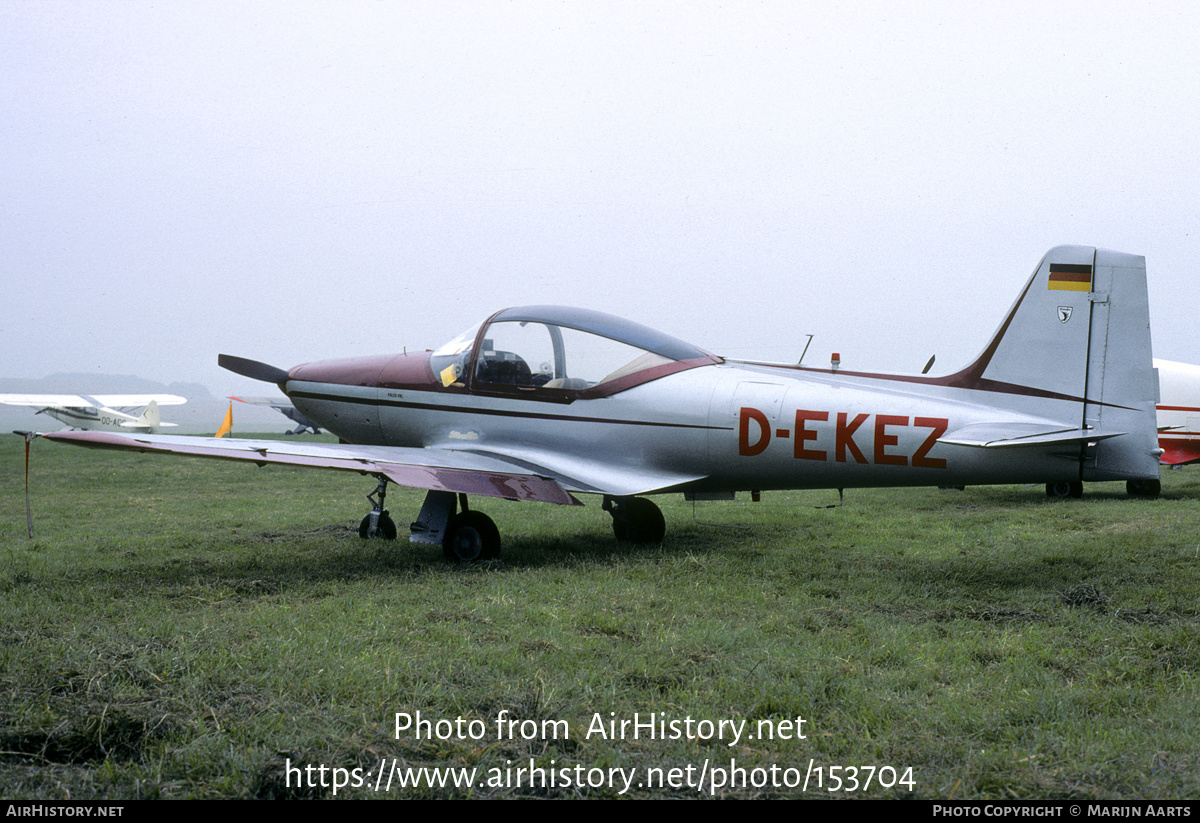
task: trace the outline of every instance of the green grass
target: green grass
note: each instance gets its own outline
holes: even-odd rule
[[[480,778],[532,762],[557,769],[700,769],[704,763],[751,767],[911,766],[913,788],[872,785],[854,796],[944,798],[1186,798],[1200,795],[1199,695],[1200,469],[1165,473],[1161,500],[1127,500],[1122,484],[1091,484],[1080,501],[1051,502],[1035,487],[847,491],[844,506],[833,492],[770,493],[760,502],[688,504],[676,496],[660,499],[669,529],[663,546],[629,548],[616,543],[596,499],[583,509],[478,499],[473,504],[495,517],[505,543],[501,560],[475,566],[448,565],[437,546],[359,541],[356,530],[375,482],[359,475],[92,451],[35,442],[31,474],[35,538],[26,536],[22,440],[0,437],[0,796],[11,798],[335,796],[284,785],[283,762],[372,770],[380,765],[478,767]],[[585,736],[594,717],[624,719],[652,712],[682,720],[804,720],[805,739],[657,740]],[[613,797],[621,787],[606,780],[597,786],[341,789],[336,797]],[[428,739],[394,731],[397,712],[434,719],[483,721],[487,734]],[[423,494],[392,487],[387,504],[400,525],[416,517]],[[547,732],[532,739],[501,739],[494,730],[501,712]],[[726,786],[720,797],[801,796],[800,788]],[[697,797],[696,787],[633,787],[633,797]]]

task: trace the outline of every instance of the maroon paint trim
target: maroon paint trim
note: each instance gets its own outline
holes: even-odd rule
[[[432,351],[422,351],[410,353],[379,355],[317,361],[293,367],[289,373],[289,380],[302,380],[308,382],[391,389],[448,390],[433,373],[430,363]]]

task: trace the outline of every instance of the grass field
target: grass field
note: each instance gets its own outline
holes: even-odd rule
[[[438,547],[358,540],[356,530],[375,482],[359,475],[92,451],[35,442],[31,474],[35,538],[26,535],[22,439],[0,436],[0,736],[0,795],[8,798],[493,797],[641,797],[1194,798],[1200,795],[1200,610],[1200,468],[1165,473],[1161,500],[1127,500],[1122,484],[1091,484],[1080,501],[1051,502],[1037,486],[848,491],[841,506],[835,492],[768,493],[761,502],[687,504],[678,496],[660,499],[669,529],[661,547],[619,546],[596,499],[582,509],[479,499],[473,502],[495,518],[505,542],[502,559],[477,566],[448,565]],[[401,525],[415,517],[423,494],[392,488],[387,505]],[[406,773],[421,767],[476,770],[470,787],[430,785],[471,772]],[[664,735],[613,725],[636,718]]]

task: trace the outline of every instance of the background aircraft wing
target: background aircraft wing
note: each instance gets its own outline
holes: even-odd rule
[[[275,408],[293,408],[292,403],[288,400],[284,398],[276,398],[257,396],[230,396],[229,399],[251,405],[267,406]]]
[[[1165,452],[1160,458],[1160,462],[1172,466],[1178,466],[1192,463],[1200,462],[1200,441],[1169,440],[1163,439],[1160,443]]]
[[[14,405],[47,407],[54,406],[73,408],[103,408],[144,407],[155,401],[159,405],[180,405],[187,402],[186,398],[175,395],[110,394],[89,396],[48,394],[0,394],[0,403]]]
[[[107,394],[103,395],[93,395],[92,398],[103,406],[112,408],[148,406],[153,401],[160,406],[169,405],[181,405],[187,402],[186,398],[180,396],[167,394],[149,395],[125,394]]]
[[[210,438],[192,436],[144,435],[93,431],[42,433],[46,439],[88,447],[161,453],[247,461],[262,465],[269,463],[353,471],[370,475],[382,474],[401,486],[522,500],[530,500],[572,505],[581,505],[557,480],[524,470],[511,462],[492,455],[436,449],[340,444],[303,444],[290,441]]]
[[[256,396],[230,396],[229,399],[251,405],[271,407],[300,426],[306,428],[311,428],[315,433],[319,433],[319,426],[304,415],[287,399]],[[295,433],[299,433],[303,429],[298,429]]]
[[[23,406],[50,407],[54,406],[72,408],[80,408],[95,407],[94,403],[78,395],[38,394],[0,394],[0,403]]]

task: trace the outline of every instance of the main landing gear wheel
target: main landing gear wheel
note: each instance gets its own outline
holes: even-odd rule
[[[378,538],[390,540],[395,540],[397,536],[397,527],[386,511],[379,513],[374,533],[371,529],[371,514],[366,515],[360,523],[359,530],[360,538],[366,539],[373,538]]]
[[[641,544],[662,542],[665,535],[665,521],[660,509],[651,501],[645,498],[638,497],[618,498],[606,497],[602,507],[612,515],[614,535],[618,541]]]
[[[1156,498],[1160,495],[1161,489],[1161,484],[1160,480],[1155,479],[1153,480],[1131,480],[1127,481],[1127,494],[1132,497],[1151,498]]]
[[[477,511],[463,511],[451,518],[447,526],[443,542],[444,555],[449,559],[468,562],[496,558],[500,552],[500,537],[497,527],[487,515]]]
[[[1060,499],[1073,498],[1077,499],[1082,497],[1083,491],[1083,487],[1082,482],[1078,482],[1059,481],[1052,483],[1046,483],[1046,495],[1051,498]]]

